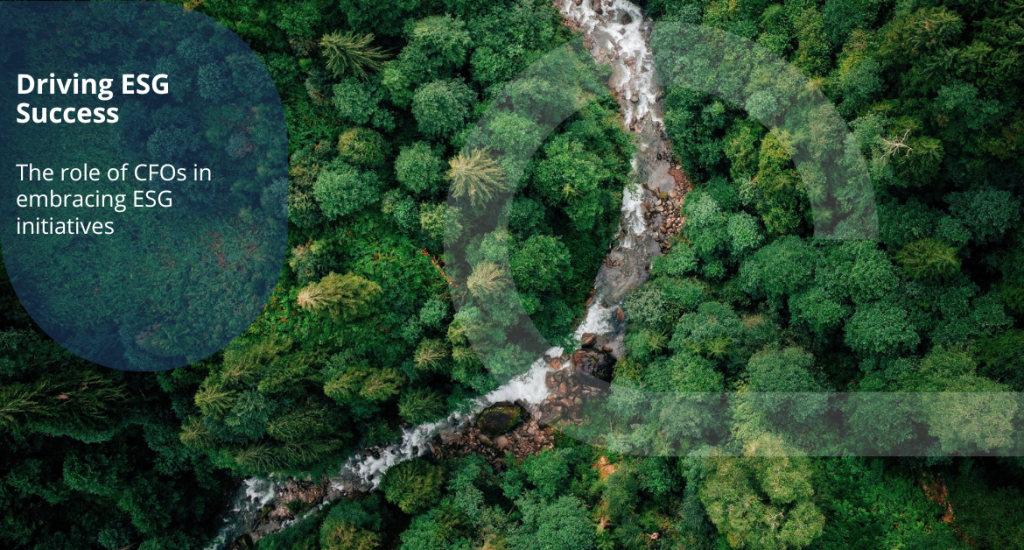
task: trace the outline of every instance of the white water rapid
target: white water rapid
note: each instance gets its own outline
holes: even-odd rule
[[[443,430],[456,429],[473,418],[478,413],[493,404],[504,401],[518,402],[535,405],[543,401],[549,391],[545,384],[545,375],[549,368],[547,362],[549,357],[560,357],[563,352],[562,348],[555,347],[550,349],[533,363],[528,371],[497,389],[473,401],[466,410],[457,411],[439,421],[405,429],[400,441],[378,449],[353,455],[342,467],[340,475],[331,480],[341,490],[362,489],[373,489],[377,487],[384,472],[394,464],[422,455],[428,451],[428,442]]]

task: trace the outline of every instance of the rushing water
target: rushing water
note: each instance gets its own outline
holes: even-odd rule
[[[624,189],[621,222],[615,247],[610,251],[595,280],[594,299],[575,334],[578,341],[584,333],[605,334],[616,354],[620,352],[624,325],[616,316],[626,294],[647,279],[651,258],[661,252],[647,228],[643,210],[645,202],[654,199],[654,192],[667,191],[675,185],[669,174],[670,156],[662,121],[661,90],[656,78],[652,55],[647,42],[652,24],[639,7],[622,0],[555,0],[568,25],[583,31],[588,49],[597,62],[608,64],[613,70],[608,84],[618,97],[625,127],[638,135],[637,152],[631,163],[639,185]],[[355,454],[344,463],[338,475],[331,480],[336,488],[344,490],[367,490],[376,488],[384,472],[393,465],[427,453],[429,441],[444,430],[457,429],[491,404],[503,401],[517,401],[531,405],[540,404],[550,392],[546,386],[547,358],[561,356],[562,348],[552,348],[535,361],[527,372],[439,421],[405,429],[400,440],[387,446]],[[217,537],[208,548],[212,550],[223,548],[250,527],[262,508],[274,500],[275,483],[248,478],[236,496],[234,508]]]
[[[331,481],[343,489],[372,489],[377,487],[384,472],[396,463],[423,455],[428,449],[427,442],[444,430],[457,428],[467,422],[478,413],[492,404],[504,401],[517,401],[531,405],[537,405],[549,394],[545,382],[545,374],[549,369],[546,358],[560,356],[564,350],[556,347],[549,350],[541,357],[536,360],[528,371],[499,388],[473,401],[466,410],[457,411],[439,421],[408,428],[403,433],[401,440],[388,446],[352,456],[342,467],[341,473]]]
[[[648,228],[644,216],[644,204],[655,199],[654,192],[668,191],[676,185],[669,173],[671,157],[663,126],[663,107],[660,100],[662,91],[655,73],[653,55],[648,45],[652,24],[639,7],[623,0],[555,0],[567,23],[583,32],[585,44],[596,61],[610,66],[613,72],[608,84],[615,93],[621,108],[624,126],[637,135],[637,152],[632,161],[634,175],[641,185],[626,188],[623,195],[622,217],[616,246],[610,251],[596,278],[594,298],[585,320],[577,330],[577,339],[585,333],[606,334],[616,355],[621,354],[621,337],[625,326],[617,319],[617,311],[627,293],[647,280],[651,259],[661,251]]]
[[[234,498],[231,511],[222,517],[223,524],[216,535],[207,546],[207,550],[218,550],[226,547],[252,527],[262,509],[273,501],[276,495],[276,485],[274,481],[260,479],[252,477],[243,481]]]

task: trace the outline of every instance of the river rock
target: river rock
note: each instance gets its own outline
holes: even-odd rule
[[[606,382],[610,382],[613,374],[613,370],[616,360],[611,354],[602,351],[588,350],[581,349],[573,354],[572,360],[575,369],[581,373]]]
[[[522,420],[524,412],[520,406],[510,402],[499,402],[481,412],[476,421],[476,426],[482,434],[492,437],[496,437],[512,431]]]
[[[584,333],[581,338],[581,343],[582,347],[592,347],[596,342],[596,333]]]

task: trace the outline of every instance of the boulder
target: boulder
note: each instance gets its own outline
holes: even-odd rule
[[[496,437],[511,431],[521,422],[524,416],[524,410],[519,406],[510,402],[501,402],[495,404],[481,412],[476,421],[476,426],[482,434],[492,437]]]
[[[575,369],[582,374],[607,382],[612,380],[614,366],[616,362],[615,357],[611,354],[604,351],[597,351],[586,349],[581,349],[574,353],[572,357],[572,361]]]

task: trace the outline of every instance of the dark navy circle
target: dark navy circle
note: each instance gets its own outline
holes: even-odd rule
[[[18,298],[38,325],[57,342],[87,360],[115,369],[149,371],[176,368],[211,356],[244,331],[262,311],[277,282],[287,247],[287,132],[281,99],[262,61],[239,37],[209,17],[177,5],[149,2],[4,2],[0,4],[0,98],[0,174],[0,239],[4,264]]]

